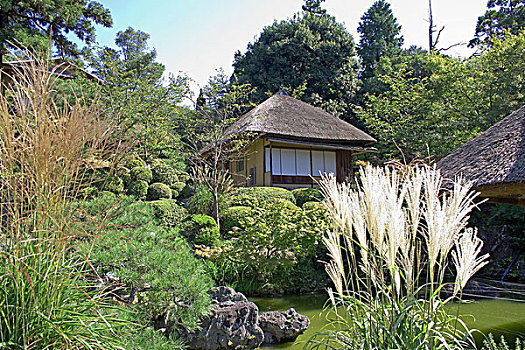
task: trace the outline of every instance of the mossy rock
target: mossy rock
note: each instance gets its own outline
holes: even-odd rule
[[[221,218],[221,231],[226,233],[230,232],[234,228],[238,228],[242,229],[242,222],[241,224],[242,219],[247,217],[251,215],[253,208],[246,206],[236,206],[226,209]],[[235,236],[234,232],[230,233]]]
[[[163,183],[153,183],[148,187],[147,194],[147,199],[149,200],[170,199],[172,198],[172,192],[171,188],[167,185]]]
[[[295,204],[295,198],[290,191],[282,188],[270,187],[252,187],[248,188],[239,188],[226,196],[225,203],[227,207],[238,206],[256,207],[264,203],[270,203],[278,199],[287,200]]]
[[[133,195],[138,199],[145,199],[147,195],[149,186],[147,182],[143,180],[138,180],[140,181],[133,182],[130,186],[128,190],[129,194]]]
[[[319,202],[324,199],[321,193],[318,189],[312,188],[298,188],[300,189],[295,189],[291,191],[291,192],[295,199],[298,206],[302,207],[304,203],[311,202]]]
[[[133,182],[140,181],[144,181],[148,183],[152,182],[152,171],[149,169],[145,167],[141,166],[137,166],[132,168],[131,167],[130,173],[131,179]]]
[[[170,226],[174,226],[180,223],[184,218],[188,216],[188,213],[186,209],[178,204],[176,200],[170,199],[159,199],[161,200],[152,201],[148,203],[153,207],[155,216],[160,220],[162,224]]]
[[[218,244],[220,236],[218,227],[216,221],[212,217],[201,214],[195,214],[187,217],[181,225],[181,233],[189,240],[195,244],[201,244],[212,248]]]

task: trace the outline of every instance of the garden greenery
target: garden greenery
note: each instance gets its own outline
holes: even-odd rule
[[[325,266],[336,288],[329,293],[339,324],[334,330],[318,336],[309,343],[309,348],[386,349],[461,349],[475,345],[471,333],[458,318],[448,315],[443,306],[453,298],[461,296],[461,292],[470,277],[486,264],[488,255],[480,255],[482,244],[474,229],[466,227],[470,211],[475,207],[474,200],[477,194],[470,191],[470,184],[458,179],[446,187],[438,169],[427,166],[377,168],[369,166],[361,169],[357,189],[352,189],[349,183],[337,184],[333,175],[322,180],[321,187],[326,199],[325,204],[336,227],[323,238],[331,259]],[[445,274],[450,260],[455,272],[455,279],[448,290],[451,295],[444,300],[441,296],[446,285]]]

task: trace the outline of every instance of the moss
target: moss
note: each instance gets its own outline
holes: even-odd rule
[[[228,232],[232,230],[232,228],[243,228],[241,222],[243,218],[250,216],[252,212],[252,208],[245,206],[235,206],[227,209],[223,214],[221,218],[221,228],[222,232]],[[231,234],[235,235],[233,231]]]
[[[312,188],[301,188],[293,190],[291,192],[295,199],[298,206],[302,207],[304,203],[311,202],[317,202],[322,201],[323,197],[321,193],[318,189]]]
[[[183,207],[177,204],[176,200],[166,199],[159,200],[148,202],[153,207],[155,216],[159,219],[162,224],[170,226],[174,226],[180,223],[188,214],[187,210]]]
[[[152,171],[149,169],[145,167],[140,166],[136,166],[136,167],[131,168],[130,173],[131,179],[133,182],[140,181],[145,181],[148,183],[152,181]]]
[[[188,216],[185,221],[181,225],[181,232],[191,241],[195,244],[200,244],[211,247],[216,246],[219,241],[220,236],[218,227],[216,221],[212,217],[205,215],[199,214]]]
[[[133,195],[138,199],[145,199],[147,195],[148,190],[148,186],[149,187],[147,182],[142,180],[138,180],[140,181],[133,182],[130,186],[128,190],[128,192],[132,195]]]
[[[149,186],[149,187],[147,191],[147,199],[150,200],[167,199],[171,199],[172,197],[172,191],[168,185],[161,183],[154,183]]]
[[[291,192],[283,188],[267,187],[254,187],[252,188],[239,188],[228,195],[225,199],[225,203],[227,207],[238,206],[244,206],[255,207],[260,205],[263,203],[270,203],[278,199],[286,200],[295,204],[295,199]]]

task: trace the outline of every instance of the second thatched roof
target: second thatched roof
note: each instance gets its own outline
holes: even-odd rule
[[[501,186],[502,192],[509,188],[508,184],[512,184],[515,190],[524,188],[525,176],[525,105],[500,121],[475,138],[461,146],[455,151],[439,161],[438,165],[444,176],[451,179],[458,175],[462,176],[473,183],[479,189],[499,185],[508,185],[505,188]],[[513,195],[525,196],[525,193],[514,193]]]
[[[231,135],[246,132],[275,136],[288,137],[294,139],[306,139],[312,141],[366,145],[377,141],[364,132],[350,124],[320,109],[289,96],[281,94],[275,94],[247,113],[242,116],[226,130],[225,135]]]

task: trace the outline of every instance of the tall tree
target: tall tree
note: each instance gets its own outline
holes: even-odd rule
[[[94,43],[95,39],[95,30],[93,23],[108,27],[112,26],[112,19],[109,11],[98,2],[89,0],[32,0],[28,1],[10,0],[1,0],[0,5],[0,66],[7,49],[13,45],[24,45],[34,47],[38,45],[46,49],[51,43],[61,55],[76,55],[80,53],[76,44],[69,39],[66,34],[72,32],[81,40],[89,44]]]
[[[302,7],[303,11],[304,11],[311,14],[318,15],[322,15],[326,14],[326,10],[321,8],[321,3],[325,1],[326,0],[305,0],[305,4]]]
[[[487,10],[484,15],[479,17],[476,27],[475,37],[470,42],[469,46],[484,45],[490,45],[492,39],[498,37],[504,37],[506,32],[516,35],[525,27],[525,1],[521,0],[489,0],[487,4]]]
[[[303,15],[279,22],[265,28],[254,43],[249,43],[247,50],[244,54],[236,52],[234,62],[234,72],[232,81],[238,84],[250,83],[257,90],[253,96],[253,102],[257,103],[267,98],[268,94],[272,94],[284,88],[289,93],[296,92],[295,96],[307,102],[326,109],[335,114],[341,115],[345,113],[347,105],[355,92],[357,80],[356,76],[357,66],[353,37],[332,17],[327,15],[319,16]]]
[[[184,76],[169,76],[167,82],[162,78],[166,68],[160,63],[156,62],[156,51],[148,47],[149,34],[131,28],[118,32],[115,40],[118,50],[107,47],[98,49],[91,59],[91,66],[95,74],[104,81],[102,99],[105,106],[105,111],[123,135],[131,139],[138,150],[144,156],[151,154],[168,156],[177,149],[176,120],[178,115],[183,111],[177,105],[189,94],[188,79]]]
[[[372,76],[374,69],[379,61],[384,56],[391,57],[400,53],[404,39],[400,33],[401,27],[394,16],[389,3],[384,0],[379,0],[374,3],[365,13],[361,18],[361,22],[359,24],[358,31],[361,35],[359,45],[357,50],[361,58],[363,71],[362,76],[365,79]]]

